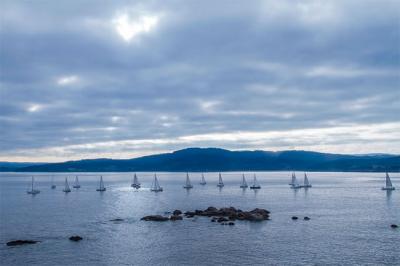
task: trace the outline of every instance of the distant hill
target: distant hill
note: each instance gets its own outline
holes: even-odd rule
[[[263,151],[232,151],[215,148],[189,148],[170,153],[160,154],[130,159],[98,159],[71,161],[60,163],[52,163],[19,167],[14,171],[29,172],[101,172],[154,171],[240,171],[283,170],[312,171],[347,171],[378,172],[385,171],[396,172],[400,171],[400,156],[380,154],[375,155],[371,154],[363,155],[347,155],[323,153],[307,151],[281,151],[277,152]]]
[[[15,171],[20,168],[37,165],[46,164],[44,163],[40,163],[22,162],[0,162],[0,172],[13,171]]]

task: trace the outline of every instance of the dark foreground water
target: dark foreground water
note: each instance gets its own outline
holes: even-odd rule
[[[200,175],[196,173],[191,174],[192,183],[196,186],[188,192],[182,189],[185,173],[159,173],[160,185],[164,187],[164,192],[154,193],[149,191],[153,173],[137,173],[144,187],[137,192],[129,187],[132,175],[127,173],[104,173],[103,177],[108,191],[101,193],[95,191],[98,181],[98,174],[79,174],[82,188],[65,195],[62,191],[64,177],[68,175],[72,186],[73,174],[55,174],[57,186],[55,190],[50,190],[50,177],[45,174],[36,174],[37,187],[42,192],[36,196],[26,195],[30,174],[10,173],[0,173],[0,234],[0,265],[228,265],[400,265],[400,229],[390,229],[391,223],[400,224],[400,173],[391,174],[393,183],[398,190],[388,193],[380,189],[384,182],[384,175],[377,173],[309,173],[309,178],[313,185],[311,189],[294,191],[288,187],[290,172],[264,172],[256,174],[263,188],[257,191],[239,189],[241,173],[223,173],[225,187],[220,190],[216,187],[218,173],[209,173],[205,175],[208,185],[199,186]],[[162,214],[166,211],[204,209],[209,206],[224,207],[230,205],[247,211],[256,207],[271,210],[271,221],[256,223],[237,221],[235,226],[223,226],[204,218],[186,219],[182,221],[157,223],[140,221],[141,216],[152,214]],[[4,243],[14,239],[32,239],[43,241],[34,245],[7,247]],[[80,242],[70,242],[67,237],[77,234],[83,236],[84,240]],[[115,218],[124,218],[125,222],[117,223],[108,221]],[[301,217],[298,221],[291,221],[292,214]],[[309,216],[311,221],[302,221],[303,216]],[[248,182],[251,176],[248,172]]]

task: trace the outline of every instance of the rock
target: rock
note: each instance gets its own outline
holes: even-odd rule
[[[172,215],[170,218],[171,222],[172,221],[182,220],[184,218],[182,216],[178,215]]]
[[[182,211],[177,209],[178,210],[174,210],[173,213],[173,215],[181,215],[182,213]]]
[[[216,218],[212,218],[211,221],[212,222],[216,222],[217,219]]]
[[[392,223],[391,228],[398,228],[398,225],[394,224],[393,225]]]
[[[5,244],[8,246],[15,246],[29,244],[35,244],[41,241],[29,240],[12,240],[14,241],[10,241]]]
[[[150,216],[146,216],[142,218],[141,219],[141,220],[148,221],[168,221],[169,219],[170,218],[159,215],[148,215]]]
[[[292,216],[291,219],[293,220],[297,220],[299,218],[296,216]]]
[[[83,239],[83,238],[77,235],[75,236],[73,236],[69,237],[69,240],[77,242]]]
[[[185,216],[188,217],[186,216],[191,216],[191,217],[195,216],[195,212],[189,211],[188,211],[184,213]]]
[[[231,226],[235,225],[235,223],[233,222],[229,222],[230,227]]]
[[[250,221],[255,221],[257,222],[265,220],[265,219],[261,214],[255,213],[253,214],[251,214],[249,218]]]
[[[311,219],[310,218],[306,216],[303,218],[303,219],[307,221]]]
[[[125,220],[121,218],[115,218],[117,219],[112,219],[109,221],[114,222],[121,222]]]

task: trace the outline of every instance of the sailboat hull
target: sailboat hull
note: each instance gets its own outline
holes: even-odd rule
[[[68,193],[72,191],[69,189],[65,190],[67,189],[64,189],[63,192]]]
[[[100,191],[101,192],[106,191],[106,188],[98,188],[100,189],[96,189],[96,191]]]
[[[160,189],[151,189],[152,192],[162,192],[163,190],[163,188],[158,188]]]
[[[247,185],[240,185],[240,188],[247,188],[249,186]]]
[[[138,189],[141,187],[140,185],[136,184],[132,184],[131,187]]]
[[[80,188],[82,186],[78,185],[74,185],[73,188]]]
[[[382,190],[395,190],[395,187],[382,187]]]
[[[261,186],[250,186],[250,189],[261,189]]]
[[[35,195],[40,193],[40,191],[38,190],[33,190],[31,191],[27,191],[27,194]]]
[[[183,187],[183,188],[188,189],[190,189],[194,187],[191,185],[186,185],[184,186]]]

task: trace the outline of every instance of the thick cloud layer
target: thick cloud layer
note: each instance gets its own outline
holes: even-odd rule
[[[215,146],[233,149],[304,149],[328,152],[357,153],[377,152],[400,153],[400,1],[283,1],[207,1],[2,1],[0,12],[0,138],[0,160],[57,161],[70,159],[103,157],[124,158],[194,146]]]

